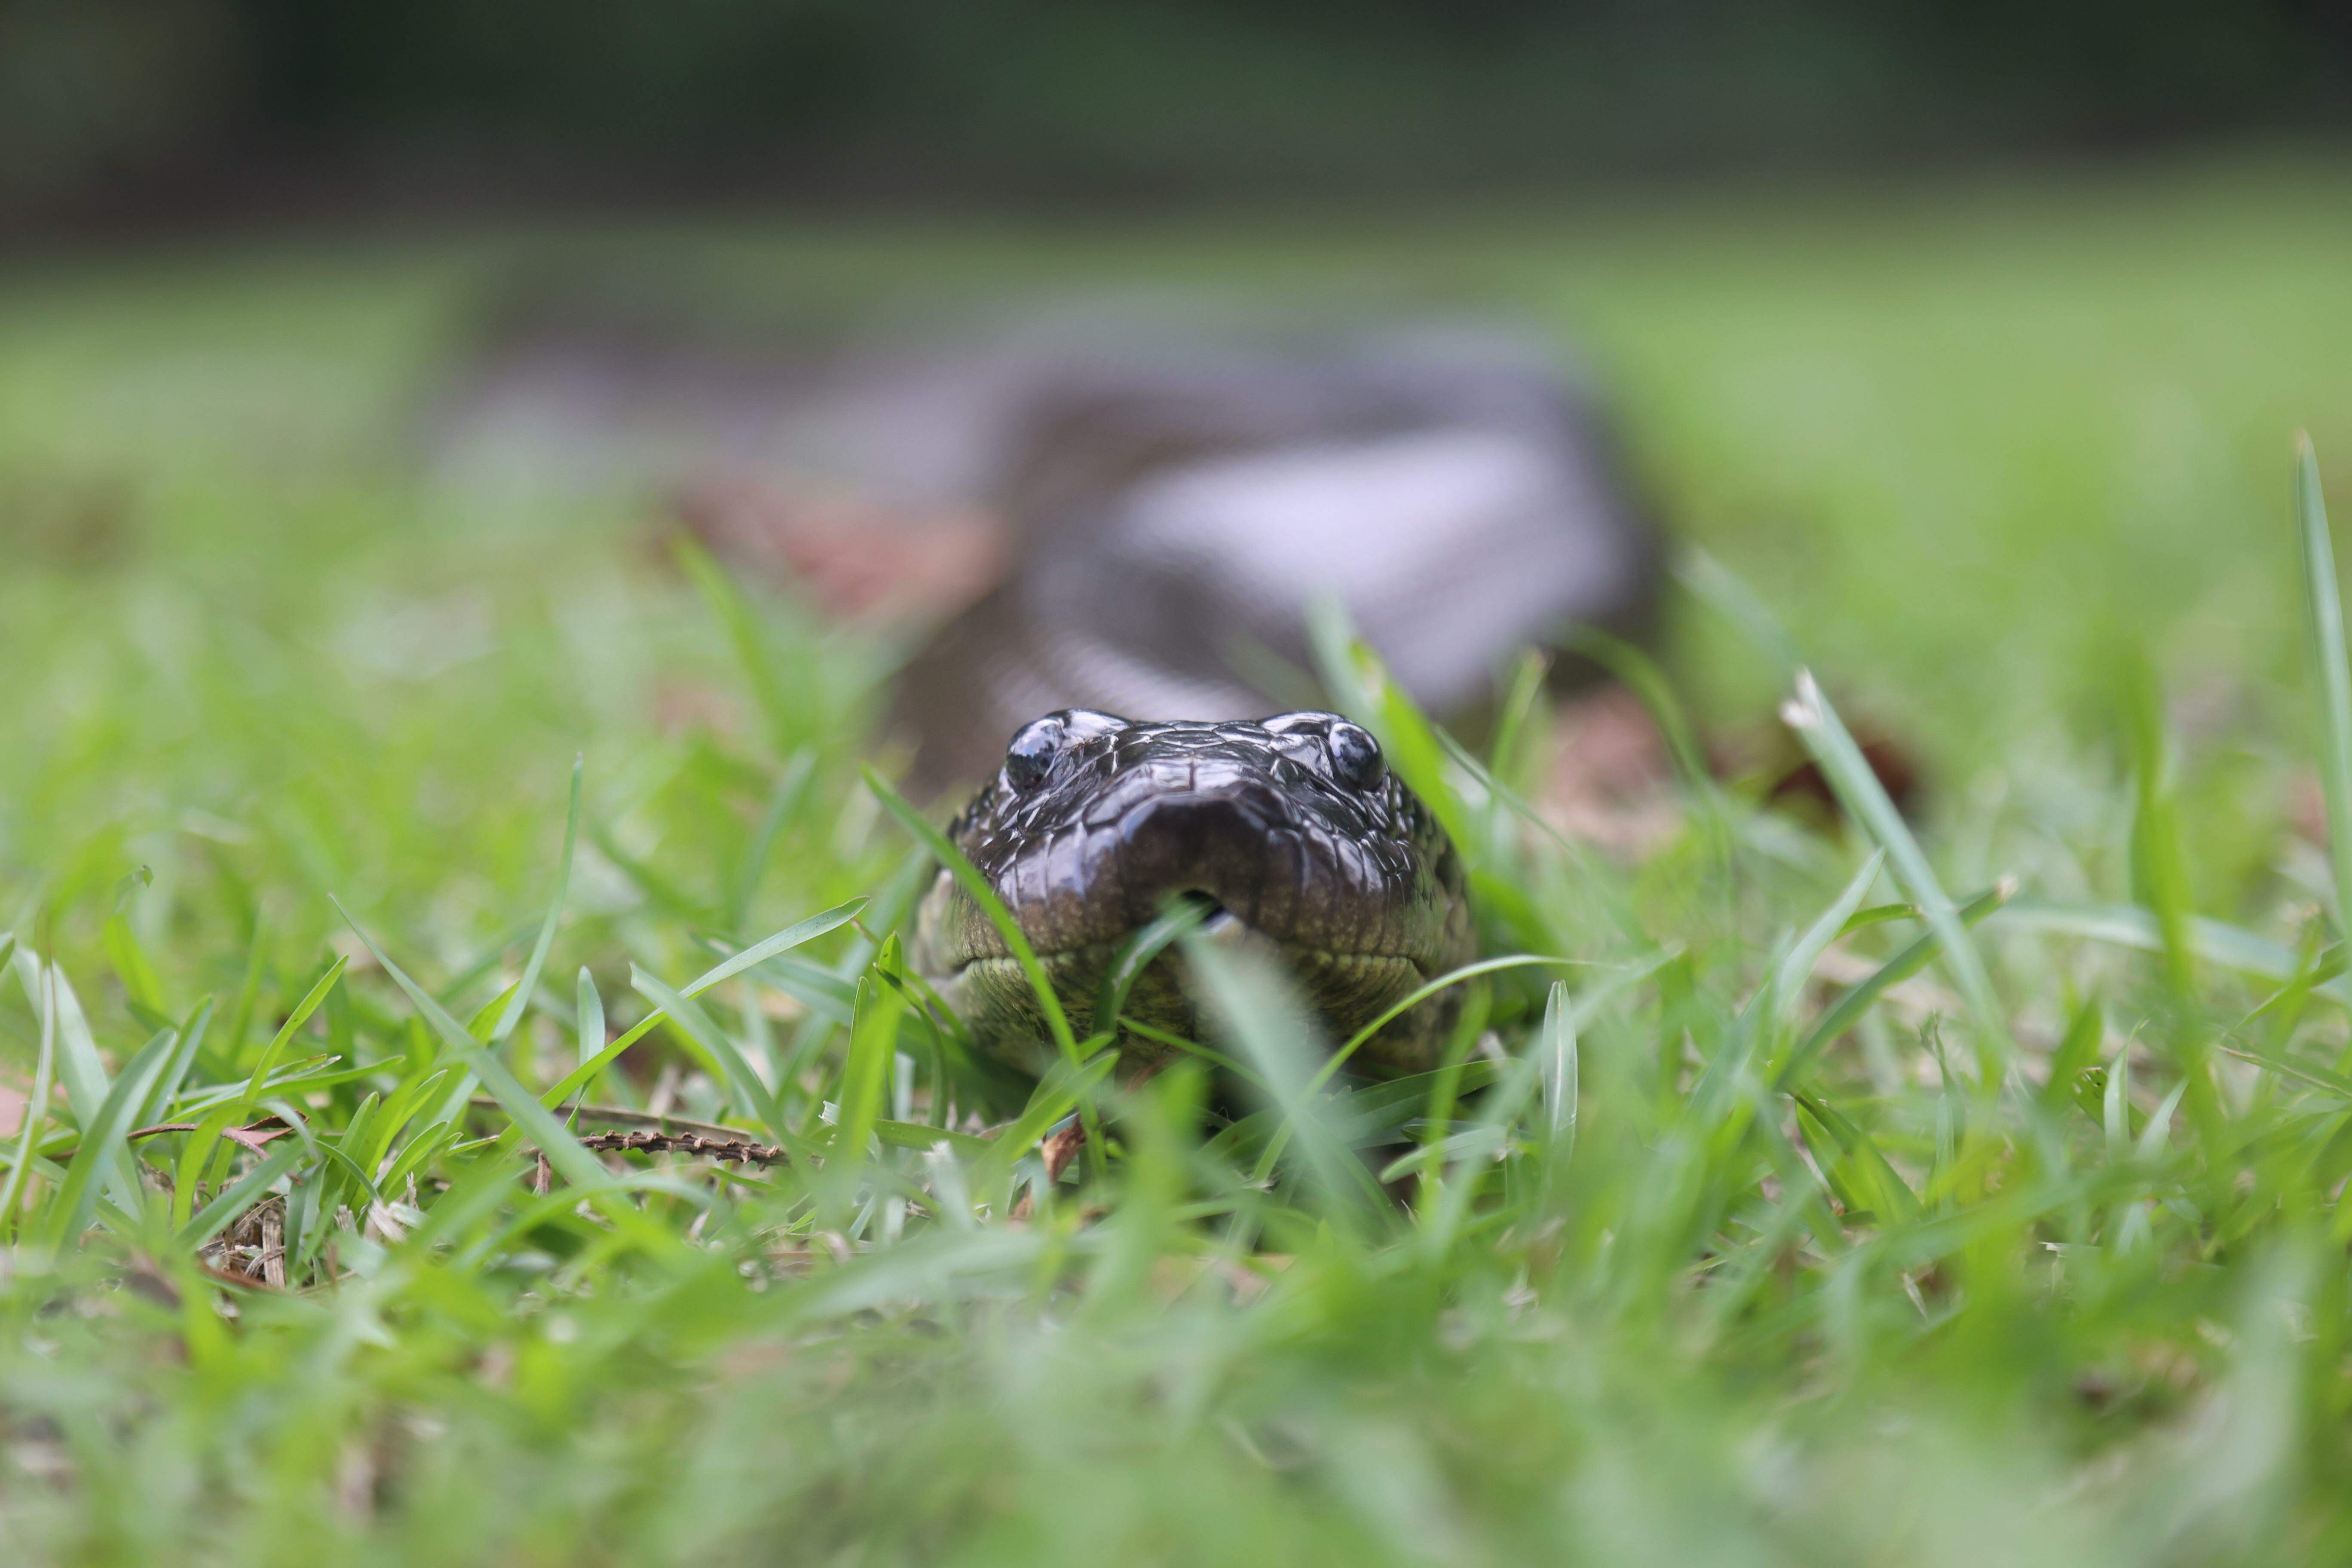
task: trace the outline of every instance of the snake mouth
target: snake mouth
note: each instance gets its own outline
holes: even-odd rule
[[[1196,916],[1195,930],[1203,936],[1214,937],[1241,923],[1238,917],[1213,897],[1204,893],[1188,893],[1179,896],[1179,901],[1191,906]]]
[[[1370,946],[1335,944],[1264,929],[1248,921],[1210,894],[1188,891],[1165,901],[1163,915],[1187,906],[1195,915],[1188,938],[1221,946],[1247,945],[1297,965],[1350,966],[1409,975],[1416,984],[1433,975],[1432,955]],[[1132,943],[1148,927],[1140,923],[1121,931],[1050,945],[1032,940],[1032,951],[1037,961],[1059,979],[1076,974],[1092,979],[1130,959]],[[1017,976],[1021,963],[1009,952],[993,945],[963,957],[951,969],[958,976],[986,972]],[[1181,944],[1172,940],[1150,959],[1151,965],[1164,965],[1178,955]]]

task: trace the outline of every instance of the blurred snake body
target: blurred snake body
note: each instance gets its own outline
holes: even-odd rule
[[[1064,710],[1030,722],[1014,736],[1000,769],[950,826],[950,837],[1002,900],[1038,956],[1079,1037],[1105,1026],[1093,1016],[1103,981],[1133,935],[1181,898],[1202,906],[1205,940],[1255,948],[1286,968],[1331,1044],[1347,1039],[1426,982],[1470,959],[1475,942],[1458,854],[1429,808],[1388,769],[1371,735],[1337,714],[1302,710],[1255,721],[1142,722],[1086,710]],[[911,956],[989,1054],[1012,1065],[1039,1070],[1051,1053],[1038,997],[999,929],[945,869],[919,907]],[[1449,991],[1409,1009],[1373,1036],[1350,1061],[1350,1070],[1382,1078],[1436,1067],[1456,1005]],[[1164,953],[1140,971],[1122,1009],[1123,1018],[1197,1040],[1205,1021],[1184,965]],[[1121,1045],[1130,1067],[1147,1067],[1170,1047],[1123,1028]]]

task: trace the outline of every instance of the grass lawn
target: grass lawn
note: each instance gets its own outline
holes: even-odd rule
[[[222,242],[0,267],[0,1080],[49,1097],[0,1148],[0,1552],[16,1563],[1710,1562],[1789,1563],[2335,1562],[2350,1553],[2352,1082],[2336,870],[2315,826],[2331,724],[2308,644],[2291,437],[2308,427],[2341,509],[2352,499],[2352,176],[2324,163],[2243,163],[2032,183],[1391,215],[1091,224],[732,222],[655,230]],[[1803,714],[1856,818],[1832,827],[1695,784],[1678,837],[1629,866],[1531,832],[1494,782],[1529,784],[1534,731],[1478,771],[1445,760],[1368,677],[1340,690],[1459,827],[1490,952],[1572,959],[1477,978],[1456,1068],[1398,1092],[1316,1097],[1269,976],[1221,969],[1222,1038],[1275,1103],[1222,1128],[1187,1070],[1126,1092],[1096,1064],[986,1111],[992,1139],[938,1131],[983,1091],[905,999],[894,930],[927,852],[862,775],[888,652],[652,554],[627,504],[500,500],[420,477],[417,417],[487,290],[536,257],[685,265],[820,309],[1154,289],[1467,306],[1559,329],[1619,390],[1643,469],[1695,557],[1660,656],[1675,704],[1711,737],[1754,737],[1809,664],[1828,697]],[[590,1151],[654,1098],[786,1152],[758,1167]],[[1932,786],[1914,839],[1840,759],[1838,712],[1915,747]],[[1083,1100],[1108,1135],[1058,1188],[1039,1180],[1036,1134]],[[1350,1142],[1406,1155],[1407,1205],[1368,1197]],[[730,956],[826,910],[804,942],[742,965]],[[258,1247],[273,1286],[222,1280]]]

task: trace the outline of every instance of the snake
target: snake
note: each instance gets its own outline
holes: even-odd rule
[[[1654,616],[1662,552],[1594,385],[1538,346],[1543,334],[1402,321],[1267,331],[1157,323],[1124,311],[1097,325],[827,346],[707,319],[699,331],[604,300],[568,310],[533,282],[528,318],[497,340],[434,420],[439,475],[562,475],[567,482],[670,488],[685,527],[744,569],[793,581],[824,557],[933,568],[960,551],[990,571],[912,573],[919,583],[961,582],[886,637],[896,668],[880,728],[909,795],[929,802],[971,794],[948,836],[1002,906],[1080,1037],[1113,1030],[1139,1071],[1213,1026],[1181,952],[1160,951],[1134,975],[1116,1019],[1093,1016],[1137,938],[1179,900],[1203,916],[1193,940],[1258,951],[1286,969],[1323,1035],[1340,1043],[1381,1022],[1347,1064],[1353,1074],[1397,1076],[1437,1065],[1458,1013],[1457,990],[1383,1016],[1475,950],[1458,848],[1360,724],[1321,709],[1332,647],[1359,635],[1412,702],[1473,736],[1517,651],[1582,626],[1640,640]],[[920,901],[907,953],[991,1057],[1034,1071],[1051,1058],[1045,1005],[1013,943],[953,873],[941,870]],[[1568,658],[1550,667],[1562,695],[1593,674]]]
[[[1095,1017],[1106,980],[1138,933],[1180,900],[1201,916],[1198,940],[1256,952],[1282,966],[1328,1042],[1349,1040],[1434,978],[1470,961],[1476,942],[1461,858],[1434,813],[1391,768],[1370,732],[1338,713],[1304,710],[1251,721],[1139,721],[1093,710],[1064,709],[1031,721],[1013,733],[996,771],[950,824],[946,836],[1012,917],[1078,1037],[1116,1029],[1125,1070],[1148,1072],[1174,1049],[1155,1034],[1198,1041],[1209,1023],[1195,978],[1175,952],[1160,952],[1135,976],[1118,1021]],[[919,904],[908,957],[963,1022],[979,1049],[1009,1067],[1042,1072],[1053,1051],[1042,1001],[1006,934],[951,870],[942,868]],[[1351,1073],[1388,1079],[1437,1067],[1458,1008],[1449,989],[1384,1023],[1349,1060]]]

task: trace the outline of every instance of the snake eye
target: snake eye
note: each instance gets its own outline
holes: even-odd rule
[[[1006,780],[1016,791],[1026,792],[1043,780],[1064,741],[1066,726],[1057,714],[1034,721],[1017,732],[1009,743],[1003,766]]]
[[[1370,790],[1380,783],[1385,774],[1384,762],[1375,739],[1359,725],[1342,721],[1332,724],[1326,739],[1333,775],[1343,784],[1360,790]]]

